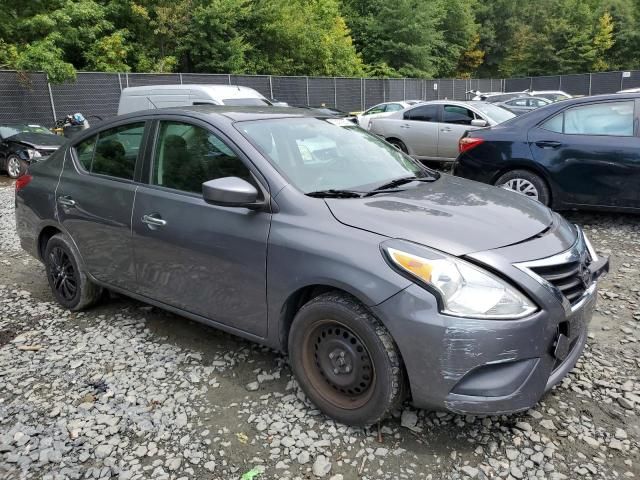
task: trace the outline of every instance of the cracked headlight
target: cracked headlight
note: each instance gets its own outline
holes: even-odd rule
[[[39,158],[42,156],[40,152],[38,150],[32,149],[27,149],[26,151],[29,157],[29,159],[38,158]]]
[[[383,250],[394,267],[439,295],[442,301],[442,313],[457,316],[490,319],[519,319],[538,310],[533,302],[515,288],[500,278],[466,261],[421,247],[418,249],[428,254],[424,256],[416,253],[417,248],[410,248],[414,253],[384,245]]]

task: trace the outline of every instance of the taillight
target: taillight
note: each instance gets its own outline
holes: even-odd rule
[[[484,139],[480,138],[470,137],[464,137],[459,140],[459,153],[463,153],[472,149],[478,146],[483,143],[484,143]]]
[[[15,182],[15,191],[17,192],[21,190],[27,186],[31,181],[33,177],[30,175],[21,175]]]

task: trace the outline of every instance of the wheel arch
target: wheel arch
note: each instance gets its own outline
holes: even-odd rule
[[[352,298],[367,308],[367,303],[361,296],[354,292],[342,287],[325,283],[316,283],[307,285],[299,288],[290,294],[283,303],[280,310],[279,321],[279,345],[281,350],[285,352],[287,351],[289,333],[294,319],[299,310],[306,304],[313,299],[325,293],[331,292],[343,294]],[[385,324],[380,318],[381,323]]]
[[[44,261],[44,254],[47,244],[51,238],[55,235],[59,233],[64,233],[58,227],[51,225],[47,225],[39,232],[37,240],[37,253],[40,259]]]
[[[547,187],[549,192],[549,207],[553,209],[556,193],[553,184],[548,173],[545,169],[534,163],[523,161],[511,161],[498,170],[491,180],[491,184],[495,186],[498,179],[503,175],[509,172],[519,170],[527,171],[540,177]]]
[[[394,141],[401,142],[405,147],[408,153],[411,154],[412,150],[406,142],[402,139],[397,136],[393,135],[389,136],[385,136],[385,141],[389,142],[387,143],[391,143]]]

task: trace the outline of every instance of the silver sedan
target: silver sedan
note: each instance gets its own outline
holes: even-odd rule
[[[467,102],[459,101],[440,100],[419,104],[394,113],[386,117],[373,119],[371,123],[370,131],[384,138],[401,150],[419,160],[428,160],[453,162],[458,154],[458,142],[466,131],[498,124],[510,119],[515,116],[512,112],[490,103],[474,101]]]

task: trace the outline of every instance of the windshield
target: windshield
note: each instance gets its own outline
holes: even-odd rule
[[[515,117],[515,114],[501,107],[488,103],[474,103],[474,107],[481,112],[487,116],[492,121],[498,124]]]
[[[261,98],[257,98],[235,98],[223,99],[222,101],[224,105],[237,106],[267,106],[272,104],[268,100]]]
[[[28,133],[49,134],[53,134],[49,130],[44,127],[37,125],[29,125],[13,124],[11,125],[4,125],[0,126],[0,137],[4,138],[8,138],[14,135],[21,133]]]
[[[239,122],[235,124],[237,129],[264,153],[263,154],[300,190],[305,193],[327,190],[367,190],[367,186],[382,184],[398,178],[423,174],[427,169],[385,142],[354,125],[335,121],[312,118],[286,118]]]

